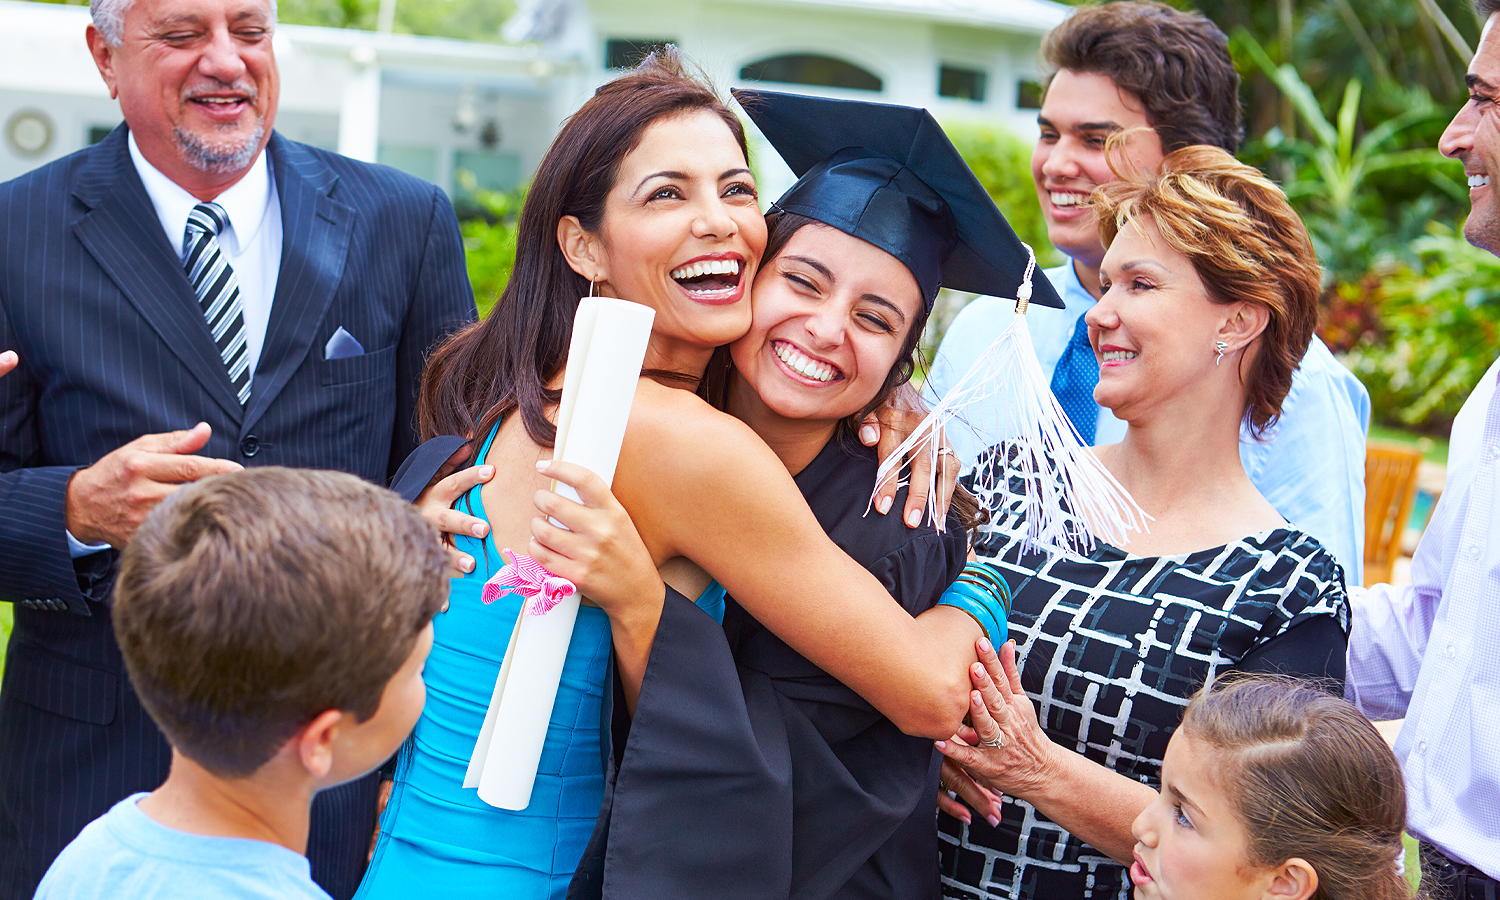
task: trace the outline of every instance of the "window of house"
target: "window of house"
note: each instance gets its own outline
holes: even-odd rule
[[[1024,79],[1017,82],[1017,99],[1016,104],[1018,109],[1040,109],[1042,105],[1043,87],[1041,83],[1037,81]]]
[[[668,44],[676,42],[671,39],[633,39],[611,38],[606,40],[605,49],[605,66],[610,69],[629,69],[635,67],[647,56],[654,51],[661,49]]]
[[[939,81],[938,92],[940,96],[975,102],[984,102],[986,94],[987,73],[981,70],[948,64],[941,64],[939,72]]]
[[[866,69],[842,59],[818,54],[788,54],[755,61],[741,69],[740,78],[747,81],[762,81],[809,85],[878,92],[883,89],[883,80]]]

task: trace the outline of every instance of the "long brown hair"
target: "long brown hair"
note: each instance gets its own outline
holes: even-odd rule
[[[557,402],[561,392],[546,387],[565,363],[579,298],[589,293],[589,282],[570,267],[557,242],[556,229],[563,216],[574,215],[586,231],[597,232],[621,163],[651,125],[662,119],[699,110],[713,111],[725,122],[745,154],[746,141],[742,124],[703,79],[691,73],[673,46],[652,53],[634,70],[605,84],[565,123],[539,166],[519,219],[516,261],[512,276],[489,316],[452,336],[433,352],[423,376],[418,407],[419,427],[424,438],[450,433],[473,438],[486,434],[502,416],[517,409],[532,441],[552,447],[556,428],[545,415],[548,406]]]
[[[1370,722],[1350,704],[1312,684],[1284,677],[1242,676],[1211,682],[1195,695],[1184,714],[1181,730],[1220,752],[1220,777],[1248,835],[1249,863],[1259,868],[1275,866],[1299,856],[1317,871],[1319,885],[1310,900],[1405,900],[1411,893],[1396,867],[1406,815],[1404,784],[1398,760]]]

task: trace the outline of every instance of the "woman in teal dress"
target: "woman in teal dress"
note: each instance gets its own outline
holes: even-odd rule
[[[733,593],[744,609],[910,734],[946,739],[966,715],[978,624],[957,609],[914,619],[873,576],[828,539],[779,457],[743,423],[711,407],[692,392],[714,351],[750,329],[749,288],[767,239],[738,119],[668,54],[605,86],[566,123],[535,176],[521,220],[516,268],[492,315],[436,349],[424,376],[419,414],[424,435],[487,436],[476,457],[489,480],[470,494],[471,509],[483,514],[490,536],[465,545],[479,563],[475,575],[458,580],[428,663],[429,706],[399,762],[395,787],[360,898],[402,898],[439,891],[446,897],[560,897],[580,858],[602,798],[604,761],[597,727],[611,674],[605,658],[612,643],[628,707],[660,615],[623,616],[606,625],[603,611],[585,605],[575,629],[531,804],[519,812],[487,808],[461,782],[517,614],[516,600],[478,603],[479,584],[500,565],[497,549],[533,552],[534,495],[550,482],[535,466],[550,457],[555,430],[548,416],[557,402],[577,299],[593,291],[650,305],[657,316],[612,486],[649,553],[621,557],[618,590],[588,595],[599,607],[647,608],[640,598],[653,593],[658,614],[666,600],[663,581],[685,597],[700,597],[714,581]],[[784,572],[797,570],[798,591],[788,591]]]
[[[479,599],[482,586],[504,562],[490,537],[457,536],[457,547],[479,562],[473,572],[452,580],[448,609],[436,618],[433,651],[426,664],[427,704],[414,732],[398,758],[396,777],[377,847],[359,897],[418,895],[437,887],[448,897],[474,896],[496,890],[501,871],[508,897],[550,897],[565,891],[595,823],[604,786],[599,749],[601,702],[608,672],[610,632],[607,616],[598,607],[580,607],[530,803],[523,811],[500,810],[485,804],[474,790],[460,789],[484,717],[505,641],[497,642],[496,623],[515,623],[523,600],[518,593],[505,594],[488,606]],[[712,584],[699,598],[700,609],[721,621],[724,608],[724,591]],[[466,512],[487,521],[478,486],[458,503]],[[494,430],[477,455],[486,459]],[[395,879],[395,872],[409,873],[410,878]]]

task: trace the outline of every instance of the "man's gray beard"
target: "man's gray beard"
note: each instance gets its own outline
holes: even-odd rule
[[[177,126],[174,131],[175,141],[188,163],[203,172],[217,175],[238,173],[248,168],[259,150],[264,131],[264,123],[258,123],[254,131],[241,141],[231,141],[214,142],[206,141],[199,135]]]

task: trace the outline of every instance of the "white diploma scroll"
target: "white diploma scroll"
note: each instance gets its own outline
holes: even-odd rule
[[[490,806],[517,811],[528,807],[581,597],[576,592],[542,615],[529,615],[523,610],[512,633],[464,782],[464,788],[478,788],[479,797]],[[581,465],[611,484],[652,327],[654,309],[616,298],[592,297],[581,300],[575,320],[559,408],[553,458]],[[553,481],[554,491],[578,500],[572,488]]]

